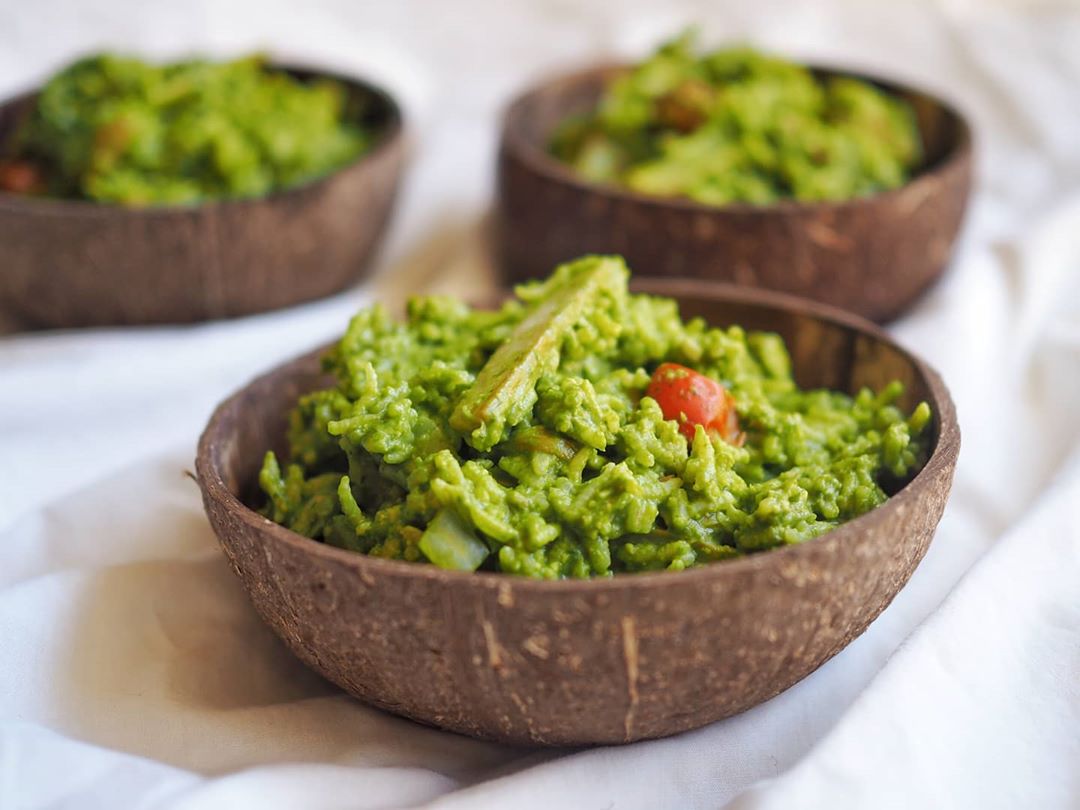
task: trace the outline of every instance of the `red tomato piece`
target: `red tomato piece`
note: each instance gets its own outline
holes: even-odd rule
[[[9,160],[11,161],[0,161],[0,190],[16,193],[30,193],[36,191],[43,185],[39,172],[33,164],[25,161]]]
[[[654,373],[645,393],[659,404],[665,419],[677,421],[684,436],[692,441],[696,426],[700,424],[708,430],[715,430],[726,440],[734,444],[742,444],[733,398],[722,384],[685,366],[673,363],[662,363]]]

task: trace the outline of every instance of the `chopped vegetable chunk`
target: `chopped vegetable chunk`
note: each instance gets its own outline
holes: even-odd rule
[[[445,569],[474,571],[482,564],[491,551],[451,509],[442,509],[432,520],[421,537],[419,546],[425,557],[436,565]]]

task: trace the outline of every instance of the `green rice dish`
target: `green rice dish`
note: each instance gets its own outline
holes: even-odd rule
[[[9,190],[127,205],[188,204],[211,199],[259,196],[317,178],[352,161],[366,150],[371,139],[358,123],[345,86],[332,80],[305,82],[267,67],[258,56],[222,63],[197,60],[158,65],[107,54],[82,59],[48,81],[15,139],[8,175],[18,169],[19,184],[9,183]]]
[[[923,402],[908,416],[895,405],[903,387],[895,382],[876,393],[864,389],[854,397],[828,390],[801,391],[793,381],[788,353],[778,335],[710,327],[700,319],[682,321],[674,300],[627,293],[628,269],[619,257],[589,256],[561,266],[549,279],[517,287],[516,296],[497,311],[478,310],[446,297],[415,297],[404,322],[396,322],[379,305],[358,313],[324,363],[337,385],[301,397],[289,420],[287,459],[268,452],[258,481],[268,497],[263,514],[299,533],[359,553],[465,570],[488,570],[546,579],[602,577],[624,572],[679,570],[808,540],[879,505],[925,463],[931,412]]]
[[[700,55],[695,52],[692,35],[685,35],[662,46],[652,57],[609,84],[593,112],[564,122],[552,139],[550,151],[588,181],[618,185],[650,196],[687,198],[710,206],[734,203],[768,204],[786,198],[804,201],[840,201],[898,187],[906,182],[921,160],[921,143],[912,108],[904,101],[866,82],[841,76],[819,78],[805,67],[743,47],[727,48]]]

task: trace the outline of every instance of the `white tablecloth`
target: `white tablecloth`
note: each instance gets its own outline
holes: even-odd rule
[[[405,98],[413,126],[414,158],[397,218],[374,283],[329,300],[277,314],[194,327],[12,335],[0,339],[0,808],[371,808],[419,806],[505,808],[1080,808],[1080,180],[1080,13],[960,1],[943,5],[838,2],[827,4],[640,2],[437,3],[109,2],[0,0],[0,96],[29,85],[78,52],[102,46],[170,55],[193,49],[221,53],[259,47],[377,76]],[[489,283],[483,243],[497,111],[515,88],[547,71],[615,53],[637,53],[692,19],[702,22],[707,38],[742,38],[798,56],[826,58],[893,74],[955,98],[978,128],[978,188],[951,274],[894,332],[941,369],[957,400],[965,440],[952,498],[931,551],[907,587],[865,635],[798,686],[748,713],[680,737],[621,748],[537,752],[511,749],[426,729],[359,705],[305,670],[258,621],[216,546],[190,479],[194,441],[213,404],[254,374],[339,332],[351,312],[367,300],[430,287],[467,291]]]

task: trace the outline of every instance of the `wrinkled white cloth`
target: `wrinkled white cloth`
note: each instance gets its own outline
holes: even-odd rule
[[[406,100],[415,150],[399,211],[375,281],[335,298],[280,313],[194,327],[16,334],[0,339],[0,808],[113,808],[596,808],[1080,808],[1080,171],[1080,11],[990,4],[783,3],[643,2],[428,3],[108,2],[0,0],[0,96],[29,85],[76,53],[103,46],[170,55],[194,49],[222,53],[257,47],[378,77]],[[741,38],[789,53],[866,67],[917,83],[955,99],[975,120],[979,151],[978,189],[949,277],[892,331],[941,370],[957,401],[964,439],[953,495],[931,550],[907,587],[863,636],[796,687],[747,713],[679,737],[625,747],[570,751],[515,750],[424,728],[353,702],[301,666],[258,620],[216,546],[190,478],[195,438],[214,404],[257,372],[333,336],[362,302],[435,287],[469,293],[490,282],[483,244],[498,109],[519,86],[551,70],[615,53],[640,53],[657,39],[696,19],[708,39]]]

